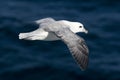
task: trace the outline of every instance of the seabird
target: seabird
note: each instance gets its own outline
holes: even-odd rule
[[[87,46],[84,40],[84,39],[74,33],[83,32],[88,33],[88,32],[84,27],[82,23],[78,22],[73,22],[65,20],[61,20],[57,21],[55,19],[51,18],[45,18],[43,19],[42,19],[34,21],[35,24],[38,25],[39,28],[36,30],[31,32],[25,33],[20,33],[19,35],[19,39],[32,40],[41,40],[48,41],[61,40],[66,44],[70,51],[73,57],[81,69],[81,70],[85,70],[87,68],[88,64],[88,59],[89,51]]]

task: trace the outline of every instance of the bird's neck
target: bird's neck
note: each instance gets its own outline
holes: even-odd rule
[[[69,27],[72,32],[77,33],[80,31],[76,30],[75,25],[76,22],[66,21],[68,20],[61,20],[61,22],[62,22]]]

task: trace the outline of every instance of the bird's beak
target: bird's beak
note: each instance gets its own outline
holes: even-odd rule
[[[87,35],[88,31],[88,30],[84,30],[84,31]]]

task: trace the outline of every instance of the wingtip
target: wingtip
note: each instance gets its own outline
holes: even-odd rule
[[[84,67],[80,67],[81,71],[86,71],[87,67],[83,68]]]

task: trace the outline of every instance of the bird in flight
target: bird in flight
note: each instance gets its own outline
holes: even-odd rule
[[[56,21],[55,19],[51,18],[45,18],[43,19],[42,19],[34,21],[34,25],[35,23],[38,27],[38,29],[31,32],[24,33],[20,33],[19,35],[19,39],[32,40],[39,40],[50,41],[61,40],[66,44],[70,51],[73,57],[81,69],[81,70],[85,70],[87,68],[88,64],[88,59],[89,51],[87,46],[83,38],[79,36],[76,34],[74,33],[83,32],[88,33],[88,31],[84,28],[83,24],[79,22],[75,22],[64,20],[60,20]]]

